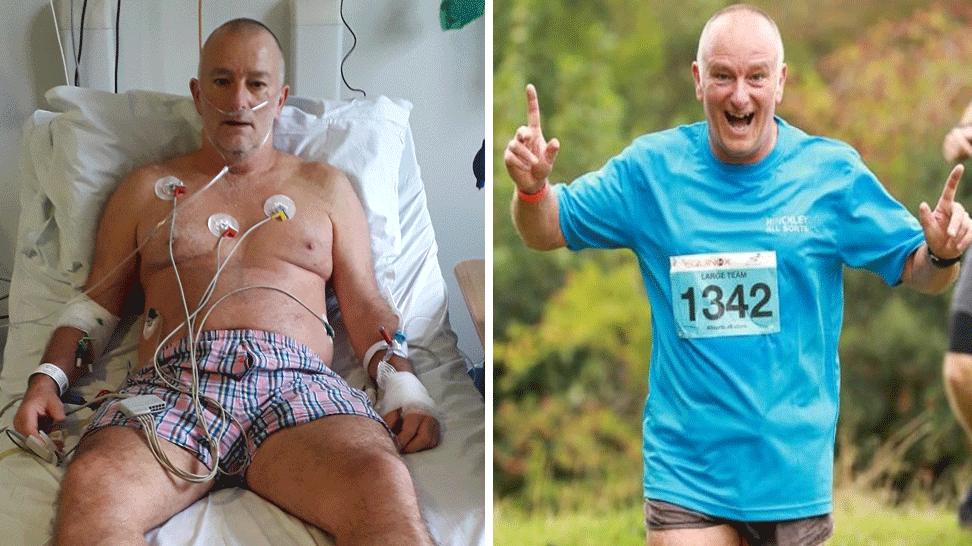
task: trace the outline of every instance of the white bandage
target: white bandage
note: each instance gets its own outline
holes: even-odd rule
[[[362,360],[362,365],[366,372],[369,370],[370,362],[376,353],[380,350],[385,349],[387,350],[387,343],[383,340],[379,340],[372,345],[366,352]]]
[[[84,332],[91,344],[93,358],[98,359],[103,353],[120,319],[116,316],[86,295],[82,295],[79,300],[67,306],[58,321],[55,327],[72,327]]]
[[[383,350],[389,351],[388,343],[383,340],[379,340],[374,343],[366,352],[362,360],[362,366],[367,372],[369,369],[371,360],[378,351]],[[396,341],[393,341],[393,343],[391,350],[391,354],[404,358],[408,358],[408,346],[406,341]]]
[[[398,371],[392,373],[382,374],[382,380],[379,387],[380,399],[376,407],[382,416],[394,410],[401,409],[404,414],[418,410],[435,416],[435,403],[421,382],[412,372]]]
[[[38,374],[42,374],[52,378],[57,384],[59,388],[59,395],[63,395],[69,388],[69,380],[65,372],[59,367],[50,363],[41,363],[29,377]]]

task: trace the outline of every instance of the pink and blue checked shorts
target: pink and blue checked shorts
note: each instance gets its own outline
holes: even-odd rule
[[[245,472],[246,452],[253,454],[263,441],[276,431],[332,415],[356,415],[371,418],[387,428],[364,392],[349,385],[326,365],[315,352],[291,338],[272,332],[249,330],[214,330],[204,332],[195,344],[200,394],[217,400],[248,431],[244,437],[239,425],[228,419],[220,421],[217,407],[202,402],[205,420],[214,439],[224,433],[220,445],[220,469],[231,472]],[[207,468],[212,468],[211,455],[189,395],[170,388],[149,365],[130,375],[120,392],[133,395],[153,394],[165,401],[166,409],[153,415],[158,436],[193,453]],[[163,350],[159,356],[159,366],[167,378],[177,377],[187,386],[192,382],[188,341],[184,338],[175,345]],[[85,434],[107,426],[141,427],[136,420],[125,417],[117,408],[118,400],[110,400],[94,414]]]

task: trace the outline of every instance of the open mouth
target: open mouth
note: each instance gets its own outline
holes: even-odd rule
[[[248,127],[252,127],[251,123],[235,120],[227,120],[222,122],[225,125],[236,127],[240,127],[244,126]]]
[[[746,115],[736,115],[729,112],[725,112],[726,118],[731,127],[738,129],[742,129],[748,126],[752,123],[755,113],[751,113]]]

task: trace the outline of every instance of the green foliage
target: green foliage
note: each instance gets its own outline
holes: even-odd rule
[[[972,38],[967,31],[972,15],[968,7],[932,5],[901,19],[878,21],[855,41],[840,45],[789,81],[782,115],[809,132],[834,136],[853,145],[893,195],[915,212],[921,200],[935,202],[950,168],[941,158],[941,140],[972,97],[972,73],[956,69],[955,59],[972,59]],[[947,407],[941,383],[941,361],[947,342],[945,330],[948,299],[888,288],[867,273],[849,272],[845,284],[845,325],[840,347],[842,370],[841,428],[848,431],[856,455],[853,467],[859,471],[872,464],[872,456],[901,424],[923,412],[929,412],[929,434],[904,454],[907,463],[889,468],[883,482],[903,492],[913,489],[916,483],[939,498],[952,498],[956,493],[952,478],[960,460],[967,458],[965,441]],[[961,195],[971,195],[967,179]]]
[[[643,387],[650,342],[648,325],[650,318],[637,265],[632,258],[610,271],[595,262],[580,263],[576,270],[569,273],[562,291],[549,302],[541,323],[536,326],[514,324],[509,331],[510,342],[494,349],[494,359],[503,365],[504,376],[496,378],[495,389],[497,393],[522,399],[540,393],[570,393],[592,389],[602,391],[607,387]],[[618,410],[627,411],[640,408],[640,395],[633,397],[621,391],[606,397]],[[639,399],[638,407],[631,407],[630,398]]]
[[[647,324],[651,323],[636,263],[630,259],[610,271],[595,262],[584,262],[566,276],[566,285],[550,302],[538,326],[514,324],[509,329],[509,342],[494,346],[495,379],[494,446],[495,489],[500,495],[517,494],[523,507],[534,508],[555,504],[564,508],[610,509],[640,495],[641,451],[639,437],[649,342]]]
[[[791,122],[811,132],[840,138],[854,146],[892,193],[905,203],[916,207],[920,199],[929,200],[936,198],[949,170],[940,155],[942,136],[953,126],[972,95],[972,78],[967,70],[961,70],[952,59],[969,58],[972,54],[972,39],[967,30],[969,10],[948,10],[935,6],[898,21],[882,21],[867,30],[860,41],[849,43],[818,59],[814,66],[793,70],[780,111]]]
[[[503,165],[503,149],[525,117],[525,84],[537,84],[546,138],[558,137],[562,145],[552,180],[568,181],[597,168],[640,134],[702,119],[690,72],[701,27],[710,14],[730,1],[608,0],[598,2],[503,0],[494,3],[494,236],[495,492],[507,507],[539,513],[582,507],[596,512],[640,504],[641,446],[640,430],[650,338],[650,317],[637,268],[629,254],[613,252],[536,252],[525,248],[512,227],[508,207],[514,190]],[[789,73],[780,115],[805,131],[843,140],[854,146],[892,194],[915,212],[920,202],[937,200],[949,168],[940,156],[941,139],[972,97],[972,5],[959,1],[906,0],[862,1],[822,0],[818,2],[756,1],[777,20],[784,38]],[[881,466],[878,485],[893,488],[899,500],[918,489],[937,499],[954,499],[968,459],[964,440],[944,401],[940,373],[948,298],[889,288],[873,275],[848,270],[845,283],[845,322],[841,340],[842,388],[838,457],[847,461],[847,481],[866,471],[896,430],[921,415],[921,437],[900,455],[903,464]],[[959,196],[972,196],[968,174]]]

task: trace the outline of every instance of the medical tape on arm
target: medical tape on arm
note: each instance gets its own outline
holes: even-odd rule
[[[362,360],[362,366],[367,373],[370,367],[370,362],[378,351],[385,350],[386,354],[389,350],[389,346],[387,342],[383,340],[379,340],[368,348]],[[408,352],[408,344],[404,339],[399,338],[394,341],[390,350],[392,355],[396,355],[403,358],[407,358]]]
[[[376,408],[382,416],[400,408],[403,414],[419,411],[432,415],[436,415],[436,408],[435,403],[424,386],[414,373],[406,371],[397,371],[385,362],[380,362],[377,382],[379,389],[379,401]]]
[[[67,306],[57,322],[55,327],[72,327],[84,332],[91,344],[93,358],[96,360],[101,357],[108,343],[120,320],[119,318],[86,295],[82,295],[77,301]]]

